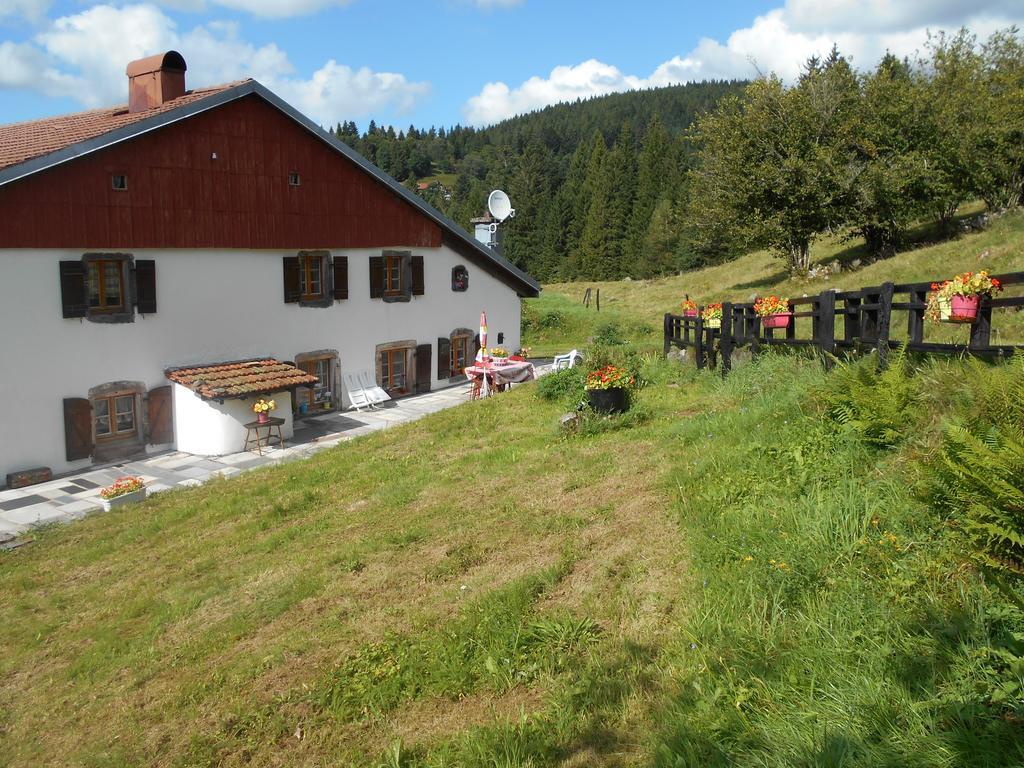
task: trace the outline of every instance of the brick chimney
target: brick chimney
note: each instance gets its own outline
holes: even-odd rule
[[[184,58],[177,51],[169,51],[129,63],[126,70],[129,82],[129,112],[135,113],[154,108],[185,94],[185,72],[187,68]]]

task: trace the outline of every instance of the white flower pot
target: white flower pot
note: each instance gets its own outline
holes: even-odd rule
[[[109,511],[115,507],[144,500],[147,495],[147,488],[143,487],[136,491],[109,499],[104,499],[100,496],[100,501],[105,512]]]

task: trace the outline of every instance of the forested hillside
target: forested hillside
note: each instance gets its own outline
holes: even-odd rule
[[[340,138],[464,226],[486,211],[487,194],[498,187],[509,192],[518,215],[503,227],[505,255],[543,280],[601,276],[611,279],[632,275],[659,274],[679,268],[681,259],[676,251],[686,166],[692,153],[683,137],[698,116],[714,108],[724,95],[740,93],[744,82],[707,82],[617,94],[556,105],[482,129],[463,127],[396,130],[371,124],[361,135],[354,122],[340,124],[333,130]]]
[[[809,59],[793,84],[768,75],[751,83],[703,83],[615,95],[556,106],[488,128],[382,130],[372,123],[361,136],[352,122],[336,127],[337,135],[465,226],[484,212],[488,191],[499,187],[509,192],[518,215],[502,226],[505,256],[543,281],[647,278],[724,261],[753,250],[768,249],[784,260],[792,273],[808,272],[812,243],[825,235],[864,244],[868,260],[887,258],[911,245],[909,234],[924,225],[938,238],[956,235],[955,213],[964,203],[981,200],[989,211],[1018,207],[1024,198],[1024,38],[1012,27],[979,41],[970,31],[932,37],[919,55],[909,60],[887,55],[871,69],[856,69],[835,47],[825,59]]]

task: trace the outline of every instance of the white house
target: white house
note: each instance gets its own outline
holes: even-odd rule
[[[238,431],[256,394],[275,392],[289,436],[293,412],[347,407],[340,373],[368,368],[394,396],[447,385],[474,353],[479,311],[487,310],[492,338],[513,349],[520,344],[520,299],[538,294],[539,284],[253,80],[187,92],[183,57],[173,51],[128,65],[129,105],[0,127],[0,300],[2,328],[0,475],[43,465],[58,473],[173,445],[199,454],[241,449]],[[268,360],[271,369],[239,371],[244,385],[234,394],[199,392],[168,380],[176,369]]]

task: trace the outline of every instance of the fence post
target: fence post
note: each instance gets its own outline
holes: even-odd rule
[[[706,357],[704,345],[704,337],[703,320],[699,312],[695,321],[695,337],[694,341],[695,351],[695,361],[698,369],[703,369],[706,365]]]
[[[927,291],[911,291],[909,295],[909,304],[919,304],[923,305],[919,308],[911,307],[908,312],[908,344],[919,344],[923,343],[923,339],[925,312],[925,304],[927,300]]]
[[[844,340],[851,344],[859,338],[860,324],[860,306],[862,302],[861,296],[846,296],[844,299]]]
[[[813,333],[815,341],[820,350],[824,366],[828,370],[832,368],[835,351],[835,310],[836,300],[835,291],[827,290],[822,292],[817,301],[816,313],[813,322],[814,329]]]
[[[596,293],[596,311],[599,312],[600,310],[600,288],[597,288]]]
[[[883,370],[887,365],[888,358],[892,305],[894,290],[894,283],[888,282],[882,285],[878,298],[877,333],[877,343],[878,369]]]
[[[664,316],[663,327],[664,340],[663,345],[663,355],[667,357],[671,347],[671,314],[667,312]]]
[[[722,307],[722,316],[720,334],[721,372],[723,377],[727,375],[731,369],[731,357],[733,345],[732,325],[733,321],[732,314],[732,304],[723,302]]]
[[[988,305],[988,299],[984,298],[980,299],[982,303],[977,320],[971,327],[968,348],[972,351],[990,347],[992,307]]]

